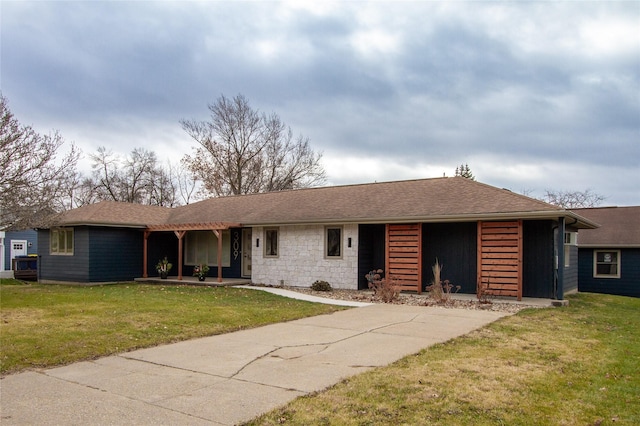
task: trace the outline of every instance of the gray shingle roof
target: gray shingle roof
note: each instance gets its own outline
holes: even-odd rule
[[[52,221],[54,225],[98,225],[132,227],[139,227],[143,228],[150,224],[163,223],[167,221],[171,212],[170,208],[110,201],[103,201],[98,203],[87,205],[67,211],[59,215]]]
[[[213,198],[174,209],[109,202],[84,207],[64,213],[59,220],[61,224],[99,224],[140,226],[144,225],[225,222],[241,223],[246,226],[305,223],[369,223],[448,221],[530,218],[553,218],[576,215],[558,207],[509,191],[460,177],[453,177],[314,188],[267,193]],[[581,221],[579,226],[589,226],[589,222]]]
[[[254,225],[283,223],[401,221],[422,220],[481,215],[495,215],[517,213],[554,212],[557,218],[558,207],[508,191],[460,177],[413,180],[315,188],[209,199],[176,209],[169,219],[171,223],[217,221],[231,221]]]
[[[640,247],[640,206],[633,206],[629,207],[610,207],[598,208],[576,209],[571,210],[579,215],[599,224],[599,228],[580,231],[578,237],[578,246],[605,247]]]

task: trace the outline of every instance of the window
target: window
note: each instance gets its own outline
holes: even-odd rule
[[[204,264],[211,266],[218,266],[217,258],[218,244],[217,238],[212,231],[193,231],[187,233],[185,241],[185,264],[191,265]],[[230,266],[230,232],[226,230],[222,232],[222,266],[226,267]]]
[[[264,232],[265,233],[264,242],[265,240],[264,247],[264,257],[278,257],[278,235],[279,231],[278,228],[266,228]]]
[[[570,267],[571,246],[577,246],[577,232],[564,232],[564,267]]]
[[[620,278],[620,251],[616,250],[596,250],[594,253],[594,277],[605,278]]]
[[[56,228],[50,230],[50,254],[57,255],[74,255],[74,232],[73,228]]]
[[[325,257],[330,258],[338,258],[342,257],[342,227],[325,227]]]

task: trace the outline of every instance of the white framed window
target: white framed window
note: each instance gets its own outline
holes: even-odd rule
[[[54,228],[50,230],[50,254],[55,255],[74,255],[74,228]]]
[[[577,246],[577,232],[564,232],[564,266],[569,267],[571,266],[570,262],[571,246]]]
[[[594,250],[594,277],[599,278],[620,278],[620,264],[621,258],[619,250]]]
[[[278,248],[279,238],[279,228],[265,228],[264,233],[264,257],[278,258],[279,254]]]
[[[343,229],[342,227],[327,226],[325,229],[325,236],[324,240],[325,244],[325,249],[324,253],[326,258],[342,258]]]
[[[185,249],[184,253],[185,259],[185,264],[192,265],[206,264],[209,266],[218,266],[217,257],[218,253],[218,243],[217,238],[212,231],[191,231],[186,234],[185,241]],[[231,254],[230,245],[230,234],[229,230],[221,231],[222,237],[222,267],[229,267],[231,263],[230,258]]]
[[[573,246],[577,245],[577,241],[578,233],[576,232],[565,232],[564,235],[564,244],[567,245],[573,245]]]

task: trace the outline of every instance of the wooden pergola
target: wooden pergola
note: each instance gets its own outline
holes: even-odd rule
[[[148,277],[147,269],[148,265],[148,237],[153,232],[173,232],[178,239],[178,280],[182,280],[183,258],[183,239],[187,231],[212,231],[216,237],[218,246],[217,255],[217,276],[218,282],[222,282],[222,231],[232,228],[238,228],[243,226],[237,223],[219,222],[211,222],[209,223],[172,224],[149,225],[144,231],[143,258],[143,279]]]

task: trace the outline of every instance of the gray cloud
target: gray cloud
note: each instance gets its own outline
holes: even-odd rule
[[[122,154],[137,146],[156,147],[174,160],[190,150],[191,142],[178,125],[179,119],[207,119],[206,105],[221,95],[243,94],[261,111],[278,113],[295,132],[309,136],[315,149],[325,152],[331,183],[451,175],[457,164],[467,161],[481,181],[515,190],[552,188],[581,190],[588,188],[608,196],[611,204],[639,204],[640,197],[634,183],[640,173],[640,33],[637,29],[640,8],[633,2],[556,3],[392,2],[353,3],[191,2],[2,2],[2,89],[18,119],[45,131],[55,128],[90,151],[103,144]],[[364,161],[368,170],[357,174]]]

